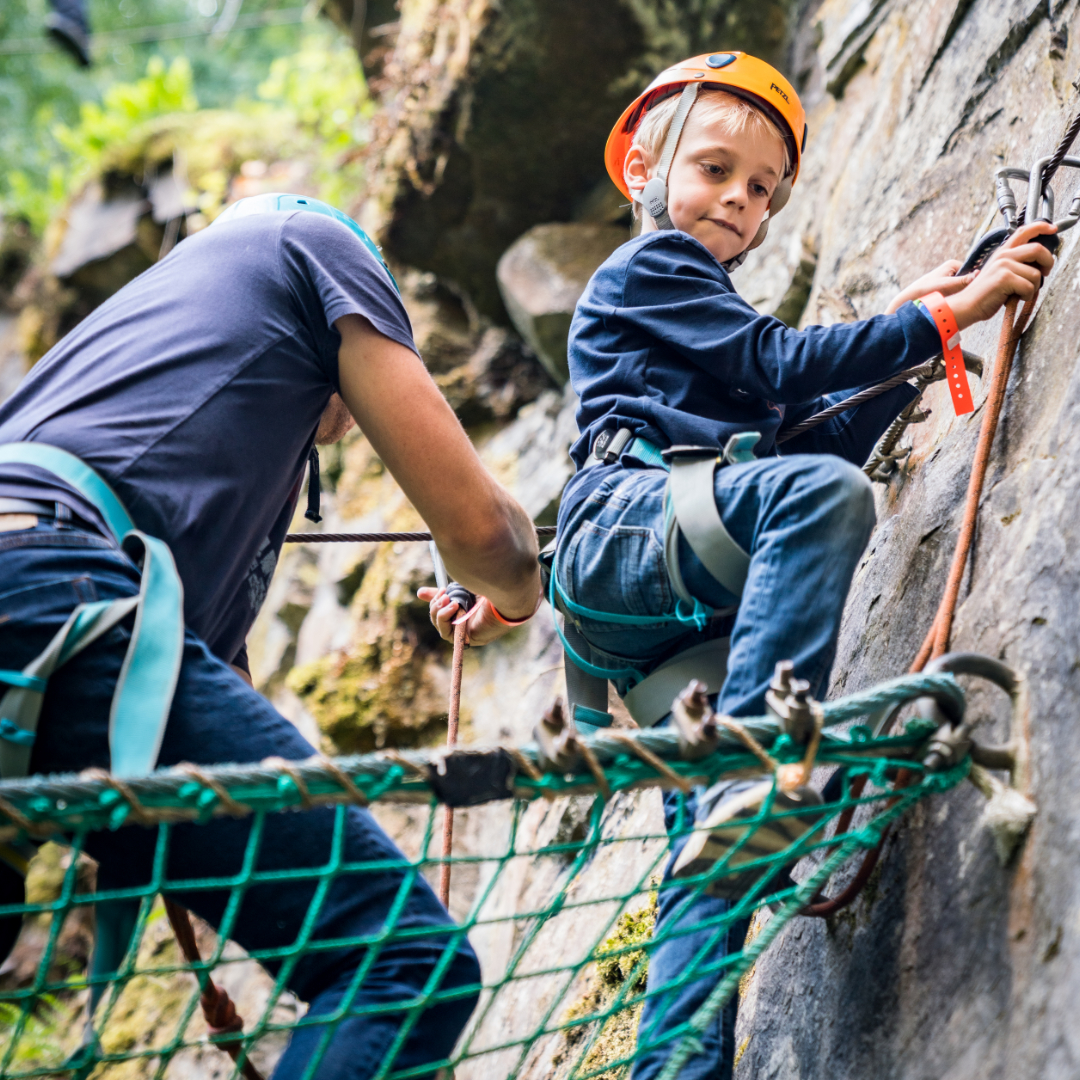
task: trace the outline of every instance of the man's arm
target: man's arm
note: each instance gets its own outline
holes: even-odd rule
[[[508,620],[533,614],[540,590],[535,528],[523,508],[499,485],[482,464],[470,440],[416,353],[376,331],[361,315],[342,316],[334,324],[342,339],[339,355],[339,379],[342,398],[370,443],[429,527],[452,577],[474,592],[485,595]]]

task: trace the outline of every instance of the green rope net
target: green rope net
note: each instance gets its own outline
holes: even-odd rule
[[[217,1076],[241,1076],[249,1059],[266,1077],[294,1031],[314,1027],[321,1041],[306,1074],[312,1077],[339,1024],[365,1010],[396,1015],[401,1025],[377,1072],[390,1080],[442,1072],[459,1080],[549,1076],[578,1080],[626,1077],[636,1056],[657,1048],[636,1028],[645,998],[678,985],[648,990],[644,973],[661,937],[653,933],[654,914],[670,849],[655,794],[634,791],[762,773],[761,764],[727,731],[715,752],[700,760],[685,760],[674,732],[653,729],[618,740],[598,734],[568,773],[548,771],[537,746],[369,755],[161,772],[123,784],[104,774],[36,778],[0,784],[0,844],[51,840],[52,876],[46,889],[31,871],[27,903],[0,907],[0,919],[22,917],[20,945],[0,974],[0,1077],[156,1077],[191,1075],[169,1067],[214,1055]],[[880,738],[856,722],[930,693],[963,704],[963,694],[951,675],[916,675],[823,706],[825,729],[816,764],[841,769],[843,791],[792,845],[748,862],[740,852],[776,816],[771,795],[745,824],[742,838],[705,873],[677,882],[697,895],[730,873],[733,858],[751,883],[710,929],[714,946],[734,923],[756,916],[744,946],[717,959],[714,947],[702,947],[680,981],[714,978],[716,988],[690,1021],[666,1036],[664,1080],[672,1080],[699,1047],[698,1037],[730,999],[756,959],[857,851],[875,846],[887,827],[921,799],[960,783],[970,763],[932,773],[921,764],[936,724],[911,718],[901,733]],[[299,962],[330,945],[311,936],[331,884],[339,877],[389,869],[401,872],[401,886],[379,933],[362,939],[334,939],[333,948],[363,948],[363,961],[336,1011],[313,1017],[286,987]],[[250,822],[242,868],[235,875],[198,881],[199,893],[221,892],[223,915],[215,929],[196,921],[202,960],[185,962],[163,912],[161,895],[177,891],[168,874],[170,843],[181,822],[205,822],[219,815],[245,816]],[[311,900],[300,933],[288,947],[248,954],[229,941],[245,892],[286,880],[312,882]],[[401,924],[403,903],[418,874],[436,880],[442,804],[465,806],[481,850],[453,858],[451,902],[458,926],[419,929]],[[110,892],[91,891],[83,848],[89,833],[135,824],[157,834],[152,876],[144,884]],[[334,806],[335,838],[329,858],[318,868],[261,870],[264,825],[274,813],[303,812],[314,805]],[[380,949],[425,936],[443,951],[422,993],[407,1000],[360,1006],[356,994]],[[423,824],[417,849],[394,865],[347,861],[340,843],[350,804]],[[432,1067],[402,1069],[395,1060],[425,1008],[478,993],[479,1001],[451,1056]],[[97,972],[87,963],[90,910],[113,901],[137,910],[119,968]],[[198,1001],[211,973],[239,1006],[244,1031],[209,1035]],[[484,969],[482,987],[443,986],[443,980],[464,934],[469,936]],[[767,717],[741,722],[779,763],[797,762],[804,752]],[[860,775],[868,780],[857,797],[851,787]]]

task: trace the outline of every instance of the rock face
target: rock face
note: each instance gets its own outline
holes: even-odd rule
[[[627,230],[618,226],[578,222],[535,226],[508,248],[497,264],[496,273],[501,294],[515,327],[535,352],[551,376],[561,384],[568,380],[567,338],[576,304],[593,272],[628,236]]]
[[[1076,767],[1066,751],[1078,694],[1074,612],[1078,573],[1068,554],[1076,528],[1077,484],[1071,438],[1079,398],[1075,375],[1076,235],[1068,233],[1014,367],[981,508],[973,560],[963,586],[951,646],[988,653],[1026,671],[1032,681],[1033,795],[1041,809],[1024,848],[1005,871],[997,865],[990,836],[979,820],[984,800],[969,786],[923,805],[887,845],[880,876],[853,907],[830,922],[795,920],[759,964],[746,990],[737,1038],[742,1054],[735,1077],[1044,1077],[1072,1077],[1080,1070],[1080,1050],[1067,1017],[1077,991],[1080,927],[1075,919],[1076,866],[1063,855],[1077,826]],[[808,237],[819,256],[805,321],[816,321],[829,289],[846,296],[862,318],[882,310],[899,284],[964,251],[994,217],[992,171],[1002,163],[1026,166],[1051,151],[1080,102],[1070,83],[1080,68],[1074,4],[958,3],[864,4],[827,0],[801,25],[795,54],[803,59],[811,136],[803,175],[776,234],[735,278],[740,291],[768,290],[786,234]],[[907,669],[933,617],[956,536],[985,390],[973,380],[977,413],[956,419],[943,386],[932,387],[925,400],[933,415],[909,436],[915,449],[890,485],[878,487],[879,525],[853,587],[830,693],[850,692]],[[970,707],[997,718],[984,734],[1003,738],[1007,711],[1001,695],[980,689]],[[993,361],[1000,318],[964,333],[964,346]],[[1060,208],[1077,188],[1077,173],[1063,172],[1055,183]]]

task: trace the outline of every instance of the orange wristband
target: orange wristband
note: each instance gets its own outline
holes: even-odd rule
[[[539,597],[535,609],[531,614],[520,619],[512,620],[505,618],[488,599],[487,601],[495,618],[501,623],[509,627],[516,627],[522,625],[531,619],[539,608],[543,597]]]
[[[937,327],[941,340],[948,384],[955,412],[958,416],[972,412],[974,407],[960,344],[960,331],[953,311],[940,292],[933,292],[921,298],[921,302],[932,316]]]

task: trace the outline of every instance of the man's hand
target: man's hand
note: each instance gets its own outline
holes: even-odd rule
[[[971,282],[950,298],[949,304],[961,330],[977,322],[991,318],[1013,294],[1026,301],[1035,295],[1043,278],[1051,271],[1055,257],[1034,238],[1043,235],[1052,235],[1057,231],[1051,222],[1036,221],[1019,229],[999,248],[995,251]]]
[[[469,612],[465,622],[467,643],[474,646],[485,645],[500,638],[515,628],[499,620],[493,613],[493,607],[489,599],[479,595],[476,604]],[[454,636],[454,623],[461,610],[458,602],[448,597],[444,589],[431,587],[421,587],[417,594],[420,599],[428,601],[431,620],[444,640],[452,641]],[[524,612],[518,618],[526,618],[532,612]]]
[[[949,260],[912,283],[900,292],[885,310],[886,315],[894,313],[905,303],[922,297],[936,291],[946,297],[958,292],[973,281],[976,275],[974,272],[962,277],[955,277],[956,272],[962,264],[959,260]]]

